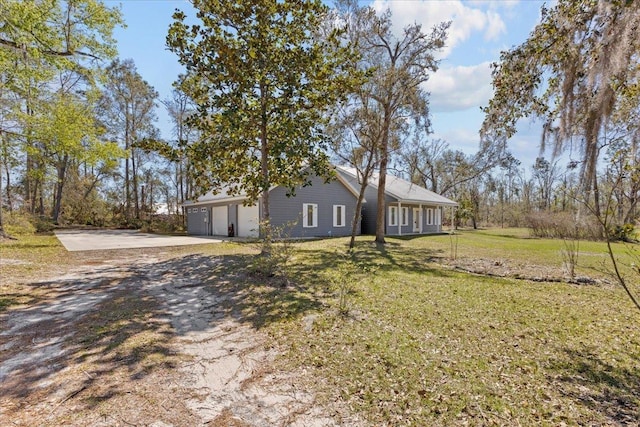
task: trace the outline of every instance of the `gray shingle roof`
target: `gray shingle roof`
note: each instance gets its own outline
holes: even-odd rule
[[[400,202],[409,203],[413,203],[432,204],[442,206],[459,206],[456,202],[436,193],[426,189],[418,185],[392,175],[387,174],[385,190],[386,194],[396,199]],[[357,172],[355,168],[340,166],[335,167],[340,171],[351,176],[353,178],[357,176]],[[379,175],[374,173],[370,183],[372,187],[377,188],[377,184]]]

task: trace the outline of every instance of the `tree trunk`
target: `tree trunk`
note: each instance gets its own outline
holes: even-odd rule
[[[65,155],[62,160],[58,163],[56,191],[55,192],[55,199],[54,206],[52,214],[52,220],[56,225],[58,221],[61,208],[61,203],[65,178],[69,157],[68,155]]]
[[[134,205],[134,211],[135,217],[138,221],[140,218],[140,209],[138,187],[137,170],[134,151],[136,150],[132,148],[131,158],[132,180],[133,189]]]
[[[355,208],[354,217],[352,224],[351,239],[350,237],[349,249],[353,249],[355,245],[355,241],[356,237],[358,224],[360,224],[362,217],[361,213],[364,197],[368,183],[368,177],[363,177],[363,179]]]
[[[597,178],[597,174],[594,173],[593,178],[593,185],[594,207],[594,211],[595,215],[599,218],[601,217],[600,202],[600,198],[598,185]]]
[[[8,163],[9,156],[8,151],[8,142],[4,140],[4,136],[0,128],[0,143],[2,143],[2,158],[0,161],[0,182],[1,180],[1,168],[3,164],[4,166],[6,185],[5,189],[7,200],[7,210],[10,212],[14,211],[12,210],[13,205],[11,189],[11,175]],[[0,184],[0,212],[2,208],[2,195],[1,181]],[[0,217],[0,229],[2,226],[2,222]]]
[[[271,252],[272,234],[272,228],[270,222],[270,205],[269,198],[270,180],[268,163],[269,157],[269,152],[267,126],[268,121],[267,112],[266,97],[267,89],[262,81],[260,84],[261,98],[261,116],[260,141],[261,145],[260,149],[261,153],[261,173],[263,181],[262,197],[261,199],[262,207],[260,228],[263,233],[264,244],[261,251],[263,255],[267,255]]]
[[[5,237],[4,229],[3,228],[3,205],[2,200],[3,202],[2,193],[2,168],[3,162],[4,161],[0,160],[0,237]],[[0,128],[0,142],[1,144],[3,138],[2,131]]]
[[[125,160],[125,220],[128,222],[131,216],[131,191],[130,184],[131,186],[130,171],[130,158],[128,154]],[[129,119],[128,107],[124,107],[126,108],[125,117],[125,133],[124,138],[125,150],[130,150]]]
[[[385,244],[385,234],[386,206],[385,199],[386,177],[388,162],[388,157],[390,126],[390,116],[389,107],[385,105],[384,112],[383,132],[380,150],[380,156],[379,175],[377,199],[376,229],[375,242],[379,244]]]

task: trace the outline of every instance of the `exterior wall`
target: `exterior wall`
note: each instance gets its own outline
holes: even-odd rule
[[[234,203],[228,206],[228,226],[233,225],[234,229],[234,235],[238,236],[237,235],[237,228],[238,224],[237,217],[238,203]]]
[[[222,233],[216,233],[216,235],[227,236],[227,228],[230,223],[235,222],[235,216],[231,216],[231,212],[235,215],[235,210],[231,209],[235,206],[230,206],[226,203],[213,203],[211,204],[192,206],[187,206],[187,233],[190,235],[214,235],[213,231],[213,207],[227,207],[227,224],[222,231]]]
[[[350,236],[351,228],[357,199],[341,182],[337,181],[326,183],[320,178],[312,177],[310,186],[296,188],[295,196],[287,197],[285,188],[280,187],[274,188],[270,193],[270,206],[271,222],[273,226],[288,228],[285,233],[292,237],[311,237]],[[303,207],[305,203],[317,204],[317,227],[307,228],[303,226]],[[333,205],[345,205],[345,221],[343,227],[333,227]],[[285,225],[291,221],[296,222],[294,226],[289,228]],[[360,227],[358,227],[358,235],[360,232]]]
[[[369,185],[365,191],[365,199],[367,203],[363,204],[362,215],[362,234],[369,235],[375,235],[377,210],[378,205],[377,200],[377,188]],[[389,205],[397,206],[397,199],[385,194],[385,211],[386,215],[385,222],[385,235],[399,235],[398,226],[389,226]],[[431,225],[427,225],[427,221],[426,208],[429,207],[435,210],[435,206],[422,205],[423,214],[422,223],[422,234],[438,233],[441,232],[441,226],[435,224]],[[419,208],[419,205],[401,205],[409,208],[409,221],[407,226],[401,226],[401,235],[419,234],[413,231],[413,208]],[[352,184],[353,188],[360,188],[357,179],[347,174],[341,174],[345,179]]]
[[[429,205],[422,205],[422,233],[413,230],[414,212],[414,208],[419,209],[421,205],[403,205],[401,207],[409,207],[409,224],[406,226],[401,226],[401,235],[429,234],[440,233],[442,230],[441,221],[442,223],[442,214],[441,214],[439,223],[437,220],[438,218],[436,210],[441,208],[440,207]],[[392,202],[387,202],[386,235],[395,236],[400,235],[398,231],[398,226],[389,226],[389,205],[398,206],[397,201],[393,200]],[[428,225],[428,209],[432,209],[432,223]],[[398,220],[401,221],[401,214],[399,210],[398,216]]]
[[[187,206],[187,230],[189,235],[209,235],[210,231],[210,206],[206,206]]]
[[[365,197],[366,203],[363,202],[362,209],[361,233],[367,235],[374,235],[375,233],[377,208],[377,189],[369,185],[365,191]],[[348,174],[341,174],[342,177],[352,185],[352,187],[359,191],[360,185],[357,181],[357,179]],[[357,200],[356,196],[354,196],[354,205]]]

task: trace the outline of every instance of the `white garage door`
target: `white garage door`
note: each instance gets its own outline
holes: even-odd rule
[[[221,206],[212,208],[213,224],[213,235],[222,236],[226,236],[228,232],[228,210],[227,206]]]
[[[238,205],[238,220],[237,235],[241,237],[258,237],[259,231],[259,210],[258,206],[246,206]]]

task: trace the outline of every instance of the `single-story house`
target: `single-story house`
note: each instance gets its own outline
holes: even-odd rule
[[[354,169],[336,166],[337,179],[326,184],[321,177],[311,177],[311,185],[296,188],[295,196],[287,197],[286,188],[275,186],[270,191],[270,204],[271,224],[276,227],[285,227],[288,237],[316,237],[349,236],[360,186]],[[395,176],[387,175],[386,196],[387,210],[386,235],[425,234],[442,232],[443,208],[458,206],[453,201]],[[223,190],[216,194],[208,193],[198,199],[184,203],[188,234],[199,235],[228,236],[232,228],[234,236],[245,237],[259,237],[260,204],[245,205],[247,198],[246,194],[232,195]],[[362,222],[358,226],[358,234],[375,234],[377,199],[377,175],[366,190],[362,211]],[[295,225],[287,227],[288,222]]]
[[[350,236],[351,226],[359,190],[350,184],[338,173],[337,179],[327,183],[321,178],[316,176],[311,177],[311,185],[296,187],[295,196],[288,197],[286,188],[276,186],[269,191],[271,226],[285,228],[284,232],[290,237],[309,237]],[[227,235],[232,225],[235,236],[246,237],[257,237],[259,232],[260,204],[245,206],[246,195],[231,196],[224,191],[214,195],[210,192],[194,201],[184,203],[187,219],[187,230],[189,234],[200,235]],[[295,222],[293,226],[286,225]]]
[[[409,181],[387,174],[386,178],[385,193],[386,216],[385,227],[385,235],[433,234],[442,232],[442,221],[447,207],[452,211],[458,206],[456,202]],[[375,234],[376,227],[378,182],[379,176],[374,173],[365,192],[365,197],[367,201],[362,210],[362,234]],[[350,184],[359,186],[356,169],[340,166],[336,168],[340,173]]]

